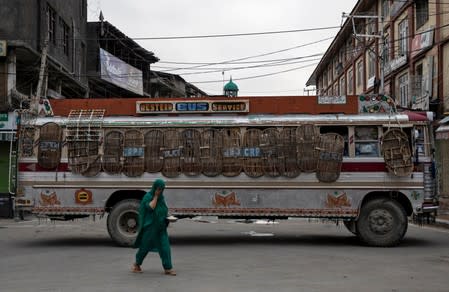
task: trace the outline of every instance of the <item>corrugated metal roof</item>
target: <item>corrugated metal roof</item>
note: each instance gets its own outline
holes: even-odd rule
[[[438,124],[444,124],[448,122],[449,122],[449,116],[447,116],[438,122],[440,123]]]
[[[436,129],[437,134],[439,132],[445,132],[449,131],[449,125],[444,125],[446,126],[439,126],[437,130]]]

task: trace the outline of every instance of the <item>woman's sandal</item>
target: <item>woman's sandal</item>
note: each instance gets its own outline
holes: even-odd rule
[[[173,270],[165,270],[164,273],[166,275],[176,276],[176,272]]]
[[[136,273],[143,273],[142,269],[137,264],[133,264],[132,269],[131,267],[131,272]]]

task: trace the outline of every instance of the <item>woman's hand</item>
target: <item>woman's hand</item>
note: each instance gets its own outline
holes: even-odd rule
[[[162,192],[162,189],[161,188],[157,188],[155,191],[153,198],[149,204],[150,208],[153,209],[156,207],[157,203],[159,197]]]

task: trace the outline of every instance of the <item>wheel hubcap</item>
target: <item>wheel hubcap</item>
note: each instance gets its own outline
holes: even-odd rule
[[[393,218],[389,212],[385,210],[375,210],[370,214],[369,219],[369,221],[370,229],[374,232],[378,234],[385,234],[392,230],[393,224]]]
[[[133,235],[137,232],[137,213],[131,212],[127,212],[122,215],[119,222],[119,228],[121,232],[128,236]]]

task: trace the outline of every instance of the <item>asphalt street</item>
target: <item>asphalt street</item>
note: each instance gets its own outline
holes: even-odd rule
[[[448,229],[411,225],[401,246],[390,248],[376,248],[363,246],[344,226],[328,222],[301,220],[282,221],[273,223],[264,221],[245,223],[228,220],[180,220],[169,227],[174,267],[179,274],[175,277],[163,275],[161,264],[157,254],[150,254],[143,264],[144,274],[132,274],[130,270],[136,249],[116,247],[107,234],[105,220],[80,220],[65,222],[52,222],[32,218],[26,221],[0,220],[0,291],[390,291],[449,291],[449,234]]]

